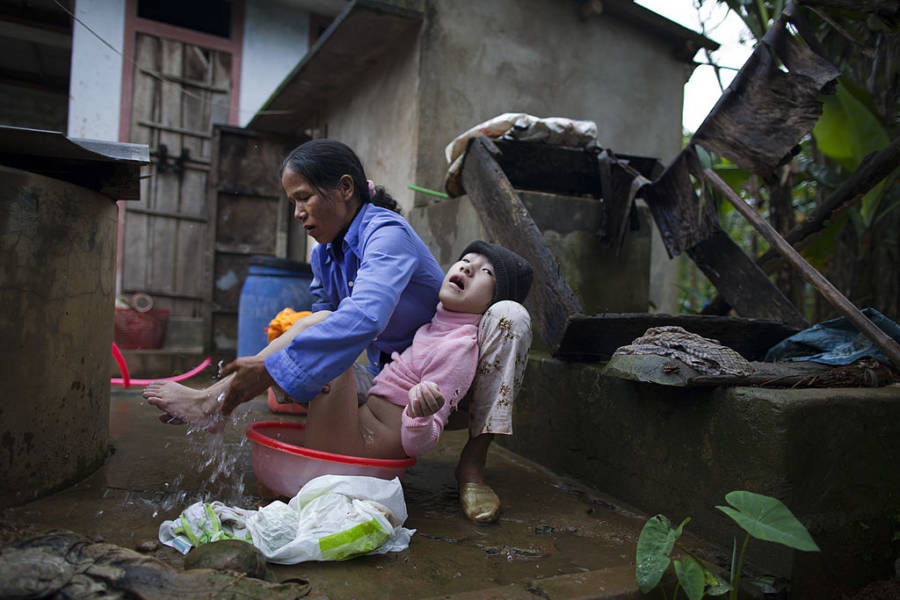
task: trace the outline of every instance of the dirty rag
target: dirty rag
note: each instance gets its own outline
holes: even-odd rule
[[[186,508],[177,519],[161,523],[158,535],[160,542],[185,554],[193,547],[223,539],[241,539],[256,546],[270,563],[295,564],[306,561],[322,561],[343,560],[366,554],[379,554],[406,549],[415,530],[403,528],[407,512],[399,479],[388,480],[363,476],[325,475],[309,480],[287,504],[277,500],[258,510],[229,507],[220,502],[195,503]]]
[[[862,358],[875,358],[885,362],[889,362],[887,358],[868,337],[860,333],[844,316],[816,324],[786,339],[769,349],[765,357],[766,362],[789,361],[808,361],[831,365],[848,365]],[[900,344],[900,326],[873,308],[864,308],[861,312],[890,337]]]
[[[447,162],[452,164],[465,150],[468,139],[480,136],[496,139],[500,138],[512,140],[541,142],[559,145],[578,147],[588,146],[596,142],[597,134],[596,122],[559,117],[540,118],[524,113],[505,113],[477,125],[456,137],[445,149],[445,155]]]
[[[731,348],[721,345],[717,340],[704,337],[686,330],[678,326],[661,326],[647,329],[643,335],[633,341],[630,345],[622,346],[615,351],[614,355],[652,355],[673,357],[685,363],[703,375],[728,375],[741,376],[753,374],[753,368],[748,361]]]

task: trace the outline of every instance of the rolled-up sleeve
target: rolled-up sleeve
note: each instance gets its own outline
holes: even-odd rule
[[[265,362],[267,370],[279,386],[295,400],[306,402],[318,394],[321,387],[352,366],[357,357],[386,327],[418,264],[418,256],[411,234],[399,224],[383,224],[367,236],[350,296],[341,300],[335,309],[329,307],[320,291],[314,306],[334,310],[324,321],[306,329],[296,336],[289,346],[269,356]]]

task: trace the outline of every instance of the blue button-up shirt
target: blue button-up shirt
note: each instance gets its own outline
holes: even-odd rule
[[[371,373],[375,374],[381,370],[381,353],[401,352],[410,345],[417,329],[432,319],[438,302],[438,291],[443,278],[442,270],[428,249],[404,218],[389,210],[366,203],[361,208],[342,239],[314,248],[310,260],[314,276],[310,288],[316,300],[311,310],[330,310],[334,312],[325,321],[301,331],[289,346],[265,358],[266,369],[280,387],[295,400],[305,402],[316,396],[324,385],[351,367],[358,356],[366,349]]]

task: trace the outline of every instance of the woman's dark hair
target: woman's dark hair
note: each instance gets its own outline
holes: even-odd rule
[[[332,139],[318,139],[308,141],[295,148],[284,158],[281,169],[282,175],[286,168],[306,178],[321,194],[324,188],[333,189],[337,187],[341,177],[346,174],[351,177],[361,204],[368,202],[400,213],[400,207],[394,198],[381,186],[376,186],[374,197],[370,195],[366,176],[360,160],[353,150],[345,144]]]

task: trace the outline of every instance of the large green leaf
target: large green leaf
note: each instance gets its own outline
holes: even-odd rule
[[[891,141],[888,132],[878,117],[870,107],[872,100],[866,91],[853,85],[849,80],[841,79],[838,84],[834,95],[822,97],[824,107],[823,113],[812,131],[821,152],[836,161],[849,171],[854,171],[865,157],[885,147]],[[885,182],[880,182],[864,196],[861,204],[860,213],[866,226],[870,225],[885,190]]]
[[[852,92],[848,86],[853,85],[841,79],[837,85],[835,94],[821,97],[823,104],[823,112],[813,130],[819,150],[827,156],[837,161],[850,171],[854,171],[864,157],[888,145],[890,140],[888,133],[879,119],[857,95],[866,93],[855,87]]]
[[[703,567],[696,560],[691,557],[687,557],[683,561],[675,560],[673,564],[676,575],[683,590],[690,600],[701,600],[704,594],[704,589],[706,584]]]
[[[690,518],[685,519],[677,529],[672,529],[670,520],[663,515],[656,515],[648,520],[641,531],[636,548],[636,577],[639,587],[644,594],[657,586],[670,562],[669,556],[677,539],[681,536],[683,528]]]
[[[726,501],[734,507],[717,506],[717,508],[733,519],[737,524],[755,538],[778,543],[803,551],[819,551],[819,549],[806,529],[796,518],[784,504],[775,498],[747,491],[733,491],[726,495]]]

